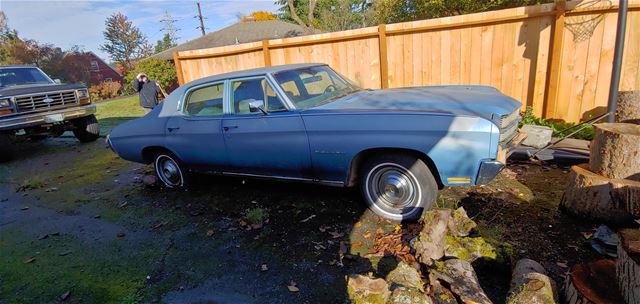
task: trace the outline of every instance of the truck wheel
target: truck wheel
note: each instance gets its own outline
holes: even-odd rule
[[[91,142],[96,140],[99,138],[100,130],[98,122],[94,115],[90,115],[85,117],[77,119],[73,121],[75,128],[73,132],[76,138],[81,142]]]
[[[12,142],[9,134],[0,133],[0,162],[4,162],[8,161],[12,159],[14,155],[15,149]]]
[[[154,165],[157,176],[167,188],[181,188],[187,186],[188,176],[188,171],[182,163],[173,153],[167,151],[163,151],[156,154],[154,158]]]
[[[365,162],[360,177],[360,185],[363,196],[370,209],[380,216],[396,221],[415,220],[419,219],[423,211],[431,208],[437,196],[437,182],[427,165],[417,157],[403,154],[376,155]]]

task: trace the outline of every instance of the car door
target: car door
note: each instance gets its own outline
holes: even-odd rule
[[[250,77],[230,80],[228,98],[230,111],[222,122],[222,126],[228,158],[229,171],[238,173],[293,178],[310,178],[310,156],[308,140],[302,119],[298,112],[290,111],[282,100],[275,92],[269,80],[265,77]],[[249,102],[263,101],[265,114],[261,111],[251,112]]]
[[[226,164],[226,150],[222,132],[223,106],[225,102],[225,82],[217,82],[197,86],[190,89],[186,92],[182,102],[179,115],[173,117],[167,122],[166,139],[166,145],[172,151],[184,162],[193,169],[205,171],[222,171]]]

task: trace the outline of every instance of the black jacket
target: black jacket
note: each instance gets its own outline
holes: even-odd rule
[[[152,109],[158,104],[158,100],[157,96],[161,93],[160,87],[157,85],[156,81],[151,80],[145,83],[143,82],[139,82],[136,78],[133,82],[133,86],[136,91],[139,92],[140,101],[140,105],[144,108],[148,108]]]

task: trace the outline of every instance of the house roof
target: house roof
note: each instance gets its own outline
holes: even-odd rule
[[[270,20],[266,21],[240,22],[229,26],[196,39],[184,43],[153,55],[147,58],[152,58],[168,60],[172,60],[172,54],[177,51],[183,51],[201,49],[252,42],[259,41],[266,39],[272,39],[299,36],[305,34],[305,29],[298,25],[278,20]]]
[[[71,56],[76,56],[81,55],[79,56],[85,55],[89,55],[103,63],[104,65],[108,67],[116,73],[121,76],[123,76],[115,67],[111,65],[106,62],[92,51],[81,51],[79,52],[65,52],[64,57]]]

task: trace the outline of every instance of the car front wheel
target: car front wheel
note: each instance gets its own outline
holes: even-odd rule
[[[364,198],[370,209],[380,216],[396,221],[415,220],[419,219],[423,211],[431,208],[437,196],[437,182],[427,165],[417,157],[401,154],[390,154],[374,156],[366,162],[360,175],[360,185]]]
[[[185,187],[187,184],[188,172],[179,159],[173,154],[169,152],[161,152],[156,154],[154,161],[155,170],[158,177],[167,188],[178,188]]]
[[[81,142],[92,142],[98,139],[100,134],[100,130],[98,122],[94,115],[90,115],[88,116],[76,119],[73,122],[75,128],[73,132],[76,138]]]

